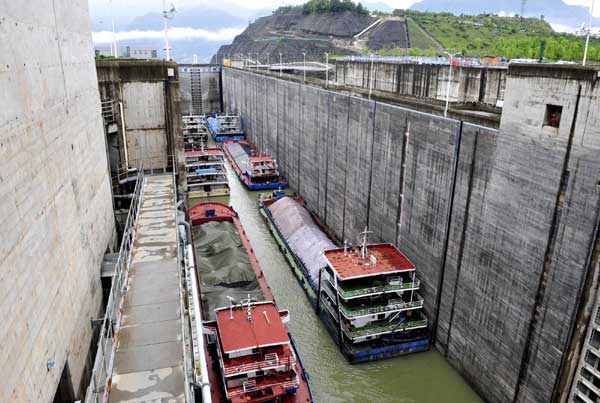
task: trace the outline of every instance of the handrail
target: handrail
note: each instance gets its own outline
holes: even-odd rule
[[[186,264],[190,263],[185,257],[186,251],[182,255],[178,218],[177,168],[175,155],[171,155],[172,173],[174,217],[176,224],[177,256],[177,264],[179,276],[180,306],[180,315],[182,336],[182,349],[184,353],[183,365],[184,379],[184,391],[187,403],[195,402],[194,389],[190,381],[189,374],[195,371],[192,369],[188,368],[188,353],[194,353],[189,350],[185,334],[185,327],[190,325],[188,309],[185,305],[186,294],[183,289],[184,283],[186,276],[185,272],[186,268]],[[190,337],[192,337],[191,328],[189,328],[190,332]],[[191,264],[195,265],[192,259]],[[211,403],[209,400],[205,403]]]
[[[234,391],[225,393],[227,398],[239,395],[269,388],[280,385],[284,388],[293,387],[299,387],[299,381],[297,378],[296,380],[281,382],[272,383],[267,385],[256,386],[256,384],[254,380],[247,381],[243,383],[243,386],[241,390]]]
[[[87,388],[84,403],[108,403],[111,386],[122,316],[122,308],[127,287],[131,257],[131,253],[136,237],[136,226],[143,198],[145,176],[147,171],[152,174],[156,171],[165,173],[169,171],[173,172],[175,206],[177,201],[177,192],[176,181],[177,167],[174,154],[161,159],[166,162],[171,157],[171,170],[166,163],[163,169],[146,168],[146,161],[152,161],[152,159],[143,159],[137,164],[137,168],[129,169],[129,174],[135,172],[136,182],[124,229],[112,283],[101,327],[94,364],[92,371],[90,383]],[[192,400],[189,396],[190,392],[186,391],[186,396],[188,403]],[[186,388],[190,389],[188,380],[186,372]]]
[[[143,197],[144,168],[142,162],[137,170],[137,181],[130,206],[124,230],[109,296],[101,327],[94,364],[91,376],[91,380],[86,392],[85,403],[98,402],[107,402],[110,390],[114,366],[116,349],[118,344],[118,336],[121,323],[123,298],[126,289],[132,248],[135,240],[136,232],[136,225]]]
[[[129,160],[129,166],[126,164],[121,164],[117,169],[117,174],[111,177],[113,184],[116,182],[122,184],[137,177],[137,173],[139,169],[133,166],[139,166],[143,163],[144,169],[152,174],[155,172],[176,172],[176,166],[172,165],[169,168],[169,162],[174,165],[175,163],[174,155],[164,155],[166,156],[146,157],[141,159]],[[155,168],[153,164],[158,162],[163,164],[163,168]]]
[[[416,294],[416,299],[412,301],[401,302],[397,303],[392,303],[387,305],[383,305],[379,306],[354,309],[341,305],[340,309],[343,315],[348,319],[362,316],[366,316],[373,315],[386,312],[397,311],[408,309],[420,308],[423,306],[424,300],[420,295]]]
[[[295,357],[291,356],[280,358],[276,356],[270,359],[265,356],[266,360],[246,364],[242,364],[235,366],[223,368],[224,375],[241,374],[247,372],[264,369],[283,366],[293,366],[296,362]]]
[[[411,281],[405,281],[399,284],[388,284],[380,286],[367,286],[363,288],[349,289],[345,289],[338,284],[338,288],[340,296],[345,299],[348,299],[365,295],[383,293],[406,290],[414,289],[418,289],[421,283],[419,279],[415,279],[414,283]]]
[[[409,321],[405,322],[401,324],[395,323],[391,323],[386,325],[382,325],[366,326],[362,328],[349,329],[343,328],[344,333],[351,339],[354,339],[362,337],[370,336],[375,334],[379,334],[395,332],[412,328],[424,327],[427,326],[428,320],[426,319],[419,319],[421,320]]]

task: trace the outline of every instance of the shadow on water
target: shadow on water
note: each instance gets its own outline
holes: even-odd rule
[[[483,402],[480,398],[435,349],[422,353],[364,364],[349,365],[318,318],[258,212],[257,203],[259,192],[248,191],[237,178],[231,166],[227,161],[228,177],[231,189],[230,198],[220,197],[211,200],[225,203],[229,202],[238,214],[279,306],[290,311],[291,319],[288,326],[297,344],[302,359],[311,378],[311,384],[316,401],[330,403],[347,402],[442,403],[460,403]]]

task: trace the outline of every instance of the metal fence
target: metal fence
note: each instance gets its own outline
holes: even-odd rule
[[[137,181],[129,210],[121,243],[110,292],[104,316],[102,321],[95,360],[91,376],[91,381],[85,396],[85,403],[92,403],[107,402],[110,389],[116,350],[118,343],[118,337],[122,316],[122,306],[128,278],[131,252],[135,239],[135,230],[143,196],[144,169],[142,163],[137,170]]]

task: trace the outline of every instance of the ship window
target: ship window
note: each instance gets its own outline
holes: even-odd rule
[[[562,112],[562,106],[557,105],[547,104],[546,109],[544,120],[544,126],[548,126],[558,128],[560,124]]]

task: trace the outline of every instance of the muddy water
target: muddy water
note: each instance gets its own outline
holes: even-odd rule
[[[478,396],[436,350],[364,364],[349,365],[316,315],[258,212],[257,206],[258,192],[249,192],[236,177],[232,167],[227,166],[231,190],[230,198],[213,198],[214,201],[229,202],[238,213],[279,307],[289,309],[291,316],[289,327],[298,347],[301,357],[310,376],[315,401],[328,403],[345,402],[445,403],[460,403],[483,402]]]

